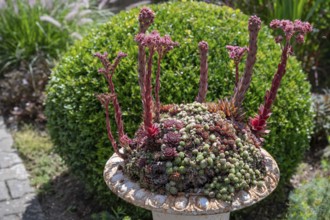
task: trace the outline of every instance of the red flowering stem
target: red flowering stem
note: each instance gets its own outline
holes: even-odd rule
[[[276,73],[272,81],[271,89],[267,91],[266,90],[264,105],[259,106],[259,110],[258,115],[251,119],[250,120],[250,124],[253,130],[258,132],[259,131],[263,132],[264,134],[266,129],[267,123],[267,119],[270,117],[271,113],[271,107],[276,97],[282,79],[286,72],[286,66],[289,53],[290,46],[291,45],[287,42],[282,52],[281,59],[281,61],[279,65]]]
[[[147,68],[147,72],[145,78],[145,94],[144,113],[144,123],[145,131],[147,131],[149,130],[147,129],[152,127],[152,104],[153,106],[152,99],[152,86],[151,82],[152,66],[152,60],[154,52],[154,48],[150,47],[149,50],[148,64]]]
[[[235,88],[237,88],[239,77],[239,62],[235,62]]]
[[[299,44],[303,43],[304,39],[304,35],[312,31],[312,26],[307,22],[302,22],[299,20],[295,20],[294,22],[287,20],[274,20],[270,23],[270,27],[274,29],[282,29],[285,34],[286,43],[282,51],[281,62],[279,63],[277,71],[272,81],[271,89],[268,91],[266,91],[264,105],[260,105],[258,114],[254,118],[250,118],[250,125],[252,130],[260,134],[267,133],[266,127],[267,125],[267,120],[271,114],[271,107],[275,99],[282,79],[286,72],[286,67],[288,56],[292,54],[292,47],[290,43],[291,38],[296,34],[296,42]],[[274,39],[278,43],[283,40],[283,36],[279,36]]]
[[[115,70],[119,63],[122,58],[127,56],[125,53],[119,52],[112,65],[107,58],[107,53],[102,54],[98,53],[94,55],[99,58],[103,64],[104,68],[99,69],[99,73],[103,74],[107,81],[108,85],[108,89],[110,92],[110,94],[105,94],[97,96],[105,108],[106,110],[106,117],[107,123],[108,137],[112,144],[114,144],[115,143],[114,149],[118,151],[117,147],[118,148],[112,134],[109,119],[109,111],[108,106],[110,101],[111,101],[114,107],[115,115],[115,121],[117,125],[118,133],[120,140],[125,139],[128,144],[131,140],[125,135],[121,109],[119,104],[112,79]]]
[[[146,63],[146,59],[145,48],[141,45],[139,43],[138,50],[138,70],[139,74],[138,81],[140,86],[140,90],[142,102],[144,102],[145,99],[144,94],[145,94],[144,89],[144,83]]]
[[[260,117],[265,119],[269,118],[267,116],[271,111],[271,107],[276,97],[278,89],[280,86],[281,81],[286,72],[286,67],[288,56],[288,51],[290,46],[289,43],[286,43],[281,56],[281,61],[279,65],[276,73],[272,81],[271,89],[270,90],[265,96],[265,102],[262,114],[261,113]]]
[[[115,92],[114,85],[111,78],[113,77],[111,76],[109,80],[107,76],[107,78],[109,91],[113,94],[112,103],[114,107],[115,115],[115,119],[117,126],[118,132],[120,139],[124,134],[124,127],[122,118],[122,114],[121,110],[116,93]]]
[[[106,123],[108,138],[110,140],[114,150],[116,154],[118,154],[121,158],[125,158],[125,155],[121,154],[123,153],[120,153],[116,142],[112,134],[110,122],[109,115],[109,105],[107,105],[109,104],[105,105]]]
[[[138,80],[140,87],[140,91],[142,102],[146,101],[144,96],[145,92],[144,90],[145,88],[144,84],[145,80],[146,68],[146,56],[145,47],[139,43],[138,48],[138,70],[139,76]],[[153,23],[155,17],[154,13],[151,9],[147,8],[142,8],[140,12],[138,20],[139,20],[139,34],[145,34],[150,25]]]
[[[200,76],[199,91],[197,96],[195,100],[201,103],[205,101],[207,91],[208,83],[208,67],[207,58],[208,46],[207,42],[203,41],[202,40],[199,44],[200,58],[201,62],[200,63]]]
[[[121,158],[125,158],[125,155],[121,154],[118,149],[118,146],[112,133],[110,122],[109,113],[109,104],[112,99],[113,99],[113,95],[105,93],[103,94],[101,94],[97,95],[98,100],[100,101],[102,105],[105,109],[106,120],[106,124],[108,139],[109,139],[114,150]]]
[[[156,114],[155,115],[155,121],[158,122],[159,122],[160,118],[160,99],[159,95],[160,87],[160,73],[161,69],[160,64],[162,59],[162,55],[160,53],[158,54],[157,67],[156,81],[155,90],[155,97],[156,101],[155,110]]]
[[[261,21],[257,16],[251,16],[249,20],[249,27],[248,25],[249,33],[249,46],[247,58],[246,62],[244,75],[242,77],[239,81],[233,97],[232,100],[233,100],[236,107],[240,107],[241,106],[244,99],[246,93],[250,85],[251,80],[253,71],[253,67],[256,61],[257,45],[257,41],[258,33],[260,29]]]

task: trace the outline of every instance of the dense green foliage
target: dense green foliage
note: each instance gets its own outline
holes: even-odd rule
[[[133,134],[141,121],[141,112],[142,108],[137,73],[137,46],[133,39],[138,29],[138,8],[116,15],[106,24],[93,31],[85,38],[74,46],[63,58],[52,74],[48,89],[48,97],[46,105],[46,112],[49,122],[49,131],[57,146],[57,150],[71,168],[86,184],[90,189],[109,203],[114,202],[115,198],[109,200],[109,194],[102,178],[103,167],[112,152],[111,147],[106,135],[104,112],[100,104],[95,97],[95,94],[106,91],[106,83],[102,76],[98,74],[97,70],[100,66],[99,61],[91,55],[98,51],[103,52],[108,50],[111,60],[121,50],[128,53],[128,57],[123,59],[114,77],[118,98],[122,108],[126,131],[129,135]],[[210,101],[233,94],[234,78],[234,64],[229,59],[225,46],[228,44],[246,46],[248,39],[247,23],[248,17],[239,11],[226,7],[219,7],[211,4],[192,2],[180,3],[176,2],[151,6],[156,13],[155,24],[148,30],[157,29],[163,34],[170,34],[174,40],[180,43],[180,47],[175,49],[167,55],[162,64],[161,89],[160,94],[162,103],[173,103],[192,102],[197,94],[199,77],[199,57],[197,44],[201,39],[209,42],[209,91],[206,99]],[[290,58],[288,65],[288,70],[278,94],[278,98],[274,105],[269,125],[271,132],[267,138],[265,147],[274,157],[280,166],[282,183],[287,181],[302,157],[307,147],[312,124],[312,117],[310,95],[309,90],[310,86],[305,80],[305,76],[295,58]],[[280,58],[280,46],[275,44],[268,28],[264,24],[259,35],[257,61],[251,86],[247,94],[244,104],[248,116],[253,115],[262,101],[266,88],[270,88],[271,80]],[[241,64],[241,72],[245,65]]]
[[[73,42],[93,20],[102,18],[101,13],[97,11],[91,11],[88,4],[81,1],[63,0],[47,1],[34,1],[23,0],[19,1],[9,0],[0,5],[0,73],[7,69],[11,69],[19,64],[23,61],[33,64],[37,57],[42,57],[45,59],[50,59],[57,58],[59,54],[65,50],[69,44]]]
[[[329,207],[330,203],[330,185],[329,168],[330,164],[327,162],[329,158],[322,160],[323,166],[324,177],[317,177],[311,181],[303,184],[303,185],[296,189],[290,194],[289,201],[289,207],[287,217],[287,219],[294,220],[324,220],[328,219],[330,215],[330,211]]]

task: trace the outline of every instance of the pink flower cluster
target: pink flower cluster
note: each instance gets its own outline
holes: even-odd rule
[[[174,47],[180,45],[176,42],[172,41],[171,37],[168,35],[166,35],[163,37],[160,36],[159,32],[154,30],[150,34],[146,34],[140,33],[137,35],[136,34],[135,41],[137,42],[141,45],[148,48],[153,50],[154,49],[161,55],[163,55],[174,48]]]
[[[257,31],[259,31],[261,27],[261,19],[255,15],[254,15],[250,17],[249,20],[248,28],[250,32]]]
[[[113,74],[121,59],[127,56],[127,54],[123,52],[119,52],[116,57],[113,64],[110,63],[107,57],[108,57],[108,53],[106,52],[105,52],[102,54],[98,52],[93,55],[98,58],[99,58],[103,66],[103,68],[101,68],[97,71],[101,74],[104,74],[106,78],[107,76],[111,78]]]
[[[153,23],[155,16],[154,12],[151,9],[147,8],[142,8],[139,15],[138,19],[140,24],[140,31],[144,33],[149,26]]]
[[[248,51],[248,48],[247,47],[243,47],[227,45],[226,48],[227,49],[229,53],[229,57],[232,59],[236,62],[240,62],[246,51]]]
[[[307,33],[312,31],[312,26],[307,22],[303,22],[299,20],[296,20],[293,22],[289,20],[279,20],[275,19],[270,23],[270,27],[273,29],[281,29],[284,31],[286,38],[287,42],[288,41],[292,38],[295,33],[296,35],[296,42],[300,44],[304,42],[304,35],[308,34]],[[275,40],[278,44],[279,41],[279,38]]]

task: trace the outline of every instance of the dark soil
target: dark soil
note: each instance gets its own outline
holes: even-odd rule
[[[92,196],[87,193],[82,182],[78,180],[69,173],[65,172],[58,176],[46,185],[42,186],[42,187],[38,196],[39,201],[45,216],[47,220],[86,220],[91,219],[91,215],[101,210],[96,202],[94,201]]]

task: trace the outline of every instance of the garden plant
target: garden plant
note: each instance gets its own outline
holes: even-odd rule
[[[88,190],[101,198],[100,203],[108,206],[124,208],[127,213],[134,210],[130,207],[120,205],[115,197],[109,197],[110,193],[103,181],[102,174],[105,162],[113,152],[109,145],[104,119],[104,110],[95,98],[95,94],[108,91],[105,81],[96,71],[101,64],[91,55],[99,51],[108,51],[110,60],[121,50],[129,54],[121,62],[112,78],[120,105],[127,135],[132,137],[142,121],[141,114],[143,110],[141,103],[141,94],[136,70],[138,51],[138,46],[133,37],[138,31],[137,16],[139,9],[127,10],[112,17],[109,22],[92,30],[83,40],[76,44],[65,54],[53,70],[47,91],[46,111],[49,131],[57,151],[71,169],[86,185]],[[162,83],[159,92],[160,100],[163,105],[174,103],[192,103],[197,95],[200,77],[198,43],[203,40],[208,43],[208,91],[205,102],[214,101],[221,97],[229,97],[233,94],[235,83],[235,62],[228,57],[225,45],[248,45],[247,31],[248,17],[237,10],[199,2],[173,2],[150,6],[156,13],[157,18],[149,29],[157,29],[161,35],[167,34],[181,44],[162,58],[160,79]],[[312,115],[309,85],[299,64],[293,56],[288,59],[287,75],[281,82],[282,86],[278,91],[277,98],[272,107],[272,115],[268,120],[268,127],[274,135],[265,136],[264,148],[274,156],[281,170],[281,184],[287,183],[307,148],[312,126]],[[246,119],[253,116],[264,97],[264,92],[270,85],[280,54],[280,45],[275,43],[269,30],[266,25],[262,25],[259,34],[257,60],[249,89],[246,93],[242,107],[246,113]],[[111,117],[110,122],[112,128],[116,127],[115,119]],[[109,104],[109,112],[114,111],[113,106]],[[240,62],[239,70],[242,74],[243,66]],[[142,213],[134,211],[134,215],[138,216]],[[158,65],[155,58],[153,65]],[[114,132],[114,139],[119,136]]]
[[[97,71],[104,76],[108,84],[108,92],[100,94],[97,97],[105,109],[107,134],[115,153],[124,160],[124,173],[143,187],[153,192],[161,194],[197,193],[225,201],[232,201],[233,197],[238,191],[256,186],[261,187],[266,173],[265,158],[261,151],[261,147],[264,141],[263,136],[270,132],[267,127],[267,121],[271,114],[271,108],[277,94],[282,79],[285,74],[288,57],[293,54],[292,42],[299,44],[304,43],[304,36],[313,29],[308,22],[283,20],[273,20],[269,26],[274,29],[280,29],[285,33],[275,38],[276,43],[284,43],[279,64],[272,80],[271,88],[266,91],[263,104],[261,104],[256,115],[247,121],[242,106],[245,95],[250,85],[254,65],[256,61],[258,33],[261,27],[261,20],[256,16],[251,16],[248,21],[249,39],[249,47],[227,46],[230,58],[234,60],[235,66],[235,84],[234,93],[230,98],[220,99],[214,102],[205,102],[208,84],[208,72],[207,53],[209,49],[207,42],[202,41],[198,44],[200,55],[200,79],[198,93],[193,103],[161,105],[159,95],[160,87],[161,61],[167,53],[179,45],[171,39],[170,35],[161,36],[158,31],[154,30],[150,33],[146,33],[148,28],[154,21],[155,14],[150,8],[142,8],[139,15],[139,31],[134,40],[138,43],[138,63],[139,83],[143,108],[143,122],[131,140],[125,132],[121,109],[112,79],[119,62],[128,55],[120,51],[112,64],[108,59],[108,53],[94,53],[104,66]],[[111,127],[109,109],[110,102],[113,106],[119,141],[115,140]],[[245,52],[247,55],[244,73],[240,78],[238,66]],[[153,58],[157,53],[157,60],[156,77],[153,90],[152,86]]]

